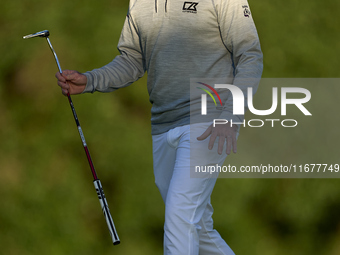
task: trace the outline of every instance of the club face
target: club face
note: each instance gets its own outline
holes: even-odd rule
[[[45,37],[45,38],[49,36],[49,32],[48,30],[45,30],[32,34],[24,36],[23,38],[26,39],[37,37]]]

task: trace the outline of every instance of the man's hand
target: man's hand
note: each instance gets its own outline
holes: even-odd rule
[[[213,125],[208,126],[210,127],[199,137],[196,139],[200,141],[204,140],[210,135],[209,145],[208,146],[209,150],[211,150],[217,137],[218,137],[218,154],[222,155],[223,148],[225,141],[226,140],[227,140],[227,144],[226,153],[228,156],[231,152],[231,147],[233,148],[233,152],[236,153],[237,151],[237,141],[236,137],[237,133],[237,126],[235,125],[231,127],[231,126],[227,124],[224,124],[220,125],[216,125],[214,128]]]
[[[63,95],[67,95],[69,92],[71,95],[78,94],[79,94],[83,92],[86,86],[87,81],[87,77],[83,74],[79,73],[78,71],[72,70],[64,70],[61,75],[59,72],[55,75],[58,80],[57,84],[61,87]]]

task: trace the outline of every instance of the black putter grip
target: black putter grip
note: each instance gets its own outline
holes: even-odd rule
[[[99,179],[93,181],[102,209],[102,210],[108,226],[113,243],[115,245],[119,244],[120,242],[114,223],[111,216],[107,202],[105,196],[101,183]]]

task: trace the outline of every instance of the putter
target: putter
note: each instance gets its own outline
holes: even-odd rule
[[[67,95],[69,103],[71,107],[73,114],[78,130],[81,139],[91,170],[94,180],[93,182],[98,196],[107,225],[109,229],[113,244],[116,245],[120,243],[120,241],[113,221],[110,212],[100,180],[98,178],[88,149],[83,132],[78,119],[70,94],[68,93]],[[51,50],[53,54],[60,73],[62,74],[62,70],[57,56],[55,52],[49,39],[50,34],[48,30],[43,31],[32,34],[22,37],[25,39],[37,37],[42,37],[46,39]]]

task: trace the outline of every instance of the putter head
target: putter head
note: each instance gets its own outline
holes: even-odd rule
[[[27,39],[37,37],[45,37],[45,38],[49,36],[50,34],[48,30],[45,30],[32,34],[24,36],[23,35],[23,39]]]

